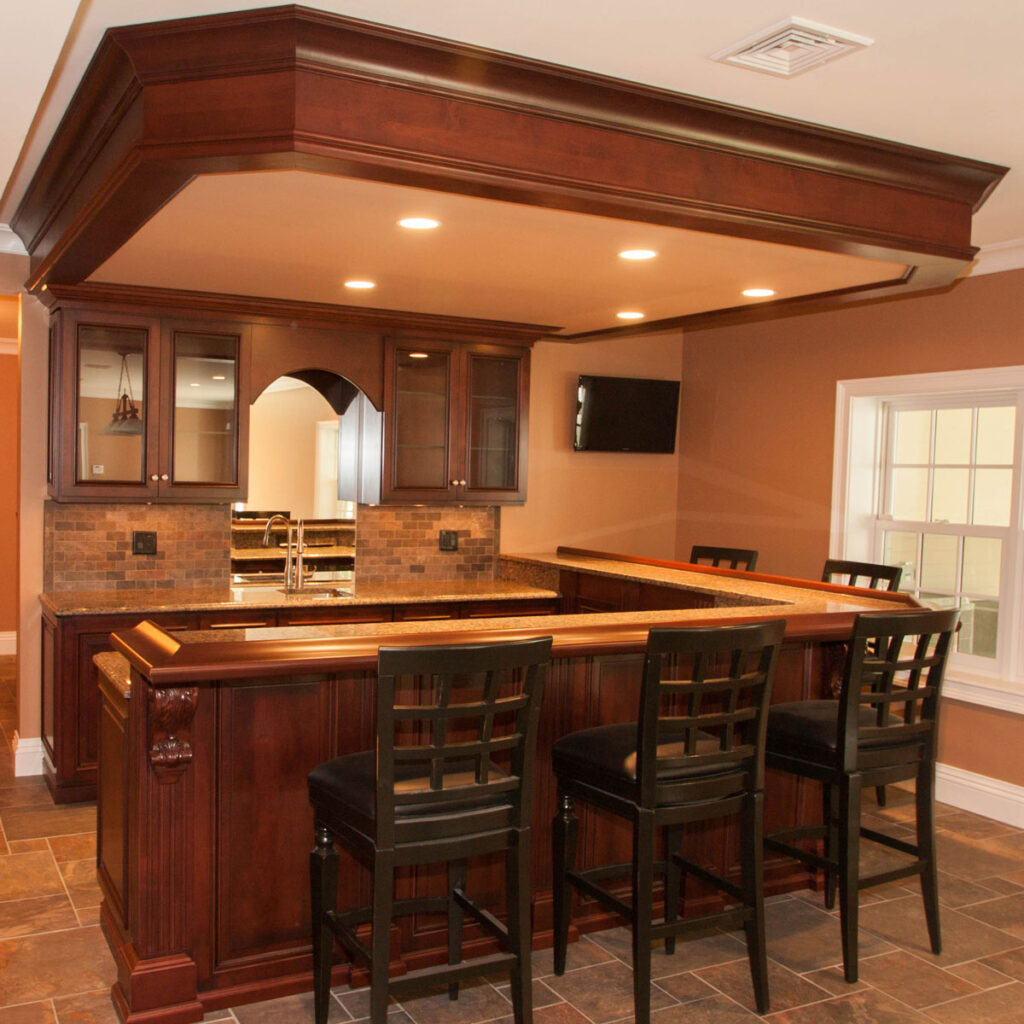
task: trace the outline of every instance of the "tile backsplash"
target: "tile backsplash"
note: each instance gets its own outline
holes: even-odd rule
[[[360,583],[389,583],[410,580],[491,580],[497,578],[500,537],[500,510],[496,507],[475,508],[451,506],[369,506],[359,505],[356,518],[356,580]],[[439,533],[444,530],[457,533],[458,547],[456,551],[439,551]]]
[[[48,503],[44,506],[44,591],[53,592],[80,590],[122,590],[223,587],[230,577],[231,513],[229,505]],[[375,583],[408,581],[491,580],[499,576],[500,511],[497,507],[405,506],[360,506],[356,518],[356,577],[359,582]],[[132,531],[149,531],[157,534],[156,555],[132,555]],[[454,531],[459,545],[456,551],[439,551],[439,531]]]
[[[230,569],[230,505],[69,504],[46,501],[44,508],[43,586],[45,591],[201,588],[227,585]],[[132,555],[132,531],[156,532],[156,555]]]

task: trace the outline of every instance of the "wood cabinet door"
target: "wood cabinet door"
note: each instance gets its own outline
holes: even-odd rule
[[[395,341],[389,339],[385,348],[385,427],[381,495],[382,502],[447,502],[455,500],[458,488],[458,477],[452,447],[454,438],[458,436],[456,395],[458,384],[456,376],[457,350],[451,344]]]
[[[474,346],[463,353],[465,368],[462,400],[463,412],[459,442],[459,500],[480,504],[504,504],[525,502],[529,371],[529,350],[493,346]]]
[[[160,497],[188,501],[227,501],[244,498],[247,491],[248,454],[249,328],[245,325],[220,322],[164,321],[161,336],[161,382],[162,402],[159,408],[159,463],[155,473]]]
[[[158,479],[152,479],[158,457],[159,329],[153,318],[105,312],[65,311],[56,320],[51,345],[50,455],[50,494],[59,500],[153,500],[158,494]]]

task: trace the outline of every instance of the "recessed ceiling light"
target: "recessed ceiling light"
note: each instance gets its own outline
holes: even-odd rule
[[[211,379],[217,381],[222,381],[226,380],[226,375],[213,375]]]
[[[775,291],[770,288],[750,288],[743,290],[742,294],[747,297],[753,298],[768,297],[775,295]]]
[[[357,279],[345,281],[345,287],[356,290],[366,290],[375,288],[376,286],[375,282],[367,280]]]
[[[619,319],[626,320],[636,320],[643,319],[645,315],[641,312],[635,311],[623,311],[616,314]]]
[[[654,258],[658,255],[656,251],[648,249],[630,249],[619,252],[620,258],[628,260],[640,261]]]
[[[432,218],[422,217],[408,217],[400,220],[398,224],[404,228],[415,230],[431,230],[437,228],[440,222]]]

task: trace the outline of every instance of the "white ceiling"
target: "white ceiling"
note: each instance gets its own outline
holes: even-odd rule
[[[614,325],[614,311],[642,304],[649,319],[738,303],[724,298],[749,284],[773,283],[783,295],[830,287],[829,280],[879,280],[891,276],[893,267],[842,257],[567,214],[293,173],[236,175],[229,188],[215,178],[196,180],[100,269],[94,279],[359,304],[554,324],[575,330]],[[1024,133],[1020,129],[1024,76],[1018,43],[1024,36],[1024,4],[1017,0],[985,0],[972,8],[957,0],[793,0],[780,6],[760,0],[729,0],[715,5],[676,0],[515,0],[313,0],[310,6],[887,139],[1013,167],[974,220],[973,242],[1004,266],[1024,251]],[[31,5],[6,1],[0,4],[0,50],[4,103],[0,124],[0,225],[7,222],[106,27],[272,5],[272,0],[51,0]],[[876,40],[873,46],[790,80],[713,63],[707,56],[792,14]],[[431,237],[397,240],[393,212],[422,197],[438,212],[445,226]],[[660,249],[665,259],[626,270],[613,254],[626,243]],[[286,231],[275,212],[298,209],[316,199],[321,215],[301,218],[305,232]],[[338,280],[351,274],[378,277],[378,290],[355,301]],[[0,229],[0,250],[17,248],[18,240]],[[322,210],[342,210],[335,221],[324,220]],[[196,232],[203,234],[202,260],[197,259]],[[219,218],[216,232],[208,224],[213,210]],[[769,271],[773,281],[754,280]]]

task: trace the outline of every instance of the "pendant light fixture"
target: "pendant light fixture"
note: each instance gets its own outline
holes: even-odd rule
[[[122,353],[119,380],[115,398],[116,404],[110,423],[100,431],[104,435],[124,435],[133,436],[142,435],[143,425],[138,408],[134,400],[127,358],[128,353]]]

